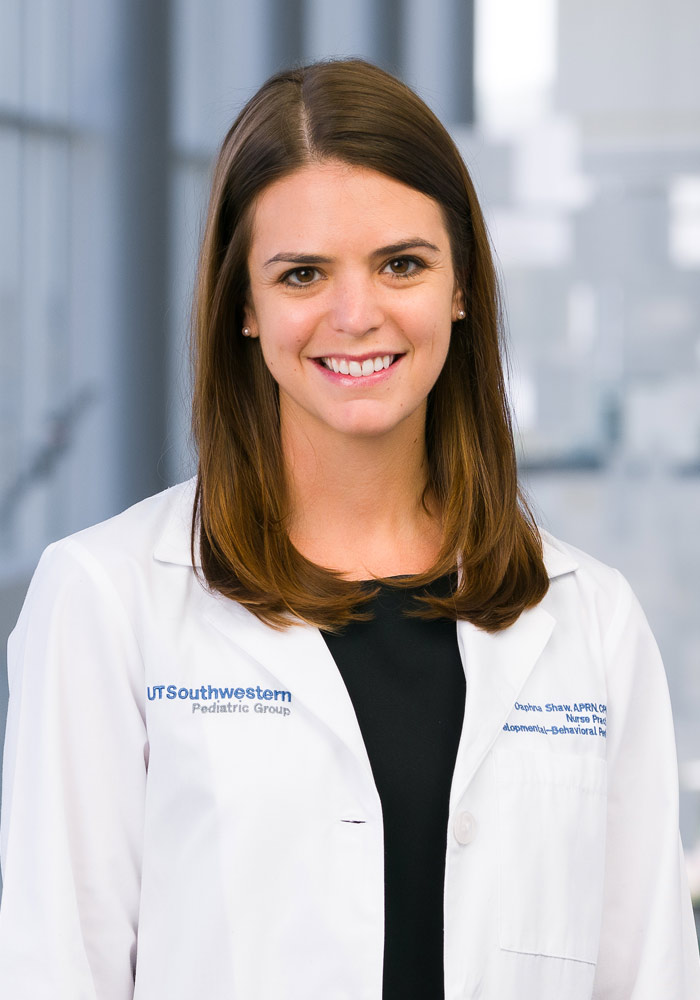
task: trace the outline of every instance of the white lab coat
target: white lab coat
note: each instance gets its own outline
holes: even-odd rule
[[[319,631],[304,625],[276,632],[234,603],[204,590],[190,564],[191,484],[171,489],[102,524],[50,546],[41,561],[10,644],[10,707],[6,743],[1,840],[5,886],[0,919],[0,997],[10,1000],[381,1000],[383,942],[383,842],[381,806],[352,704]],[[466,711],[451,790],[444,903],[446,1000],[699,1000],[700,970],[677,830],[677,776],[671,714],[663,668],[642,612],[620,574],[548,538],[545,553],[552,586],[542,603],[496,636],[460,621],[457,633],[467,679]]]

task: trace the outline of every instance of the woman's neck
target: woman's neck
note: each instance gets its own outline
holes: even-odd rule
[[[418,429],[407,426],[394,429],[391,435],[354,438],[323,433],[312,438],[283,429],[282,437],[291,503],[290,537],[296,548],[307,558],[319,565],[339,571],[349,579],[365,579],[375,576],[390,576],[423,572],[435,563],[439,550],[441,538],[439,519],[426,511],[423,500],[427,477],[427,462],[423,426]]]

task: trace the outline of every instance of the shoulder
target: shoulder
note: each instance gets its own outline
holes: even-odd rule
[[[543,554],[550,581],[549,590],[542,603],[559,618],[566,614],[597,623],[603,633],[610,633],[619,621],[627,617],[633,612],[642,615],[630,584],[620,571],[585,552],[555,537],[545,530],[540,529],[543,545]]]
[[[98,563],[110,572],[127,565],[147,565],[154,561],[180,562],[190,566],[190,537],[195,484],[193,478],[139,502],[124,511],[104,521],[81,530],[49,545],[44,555],[58,556],[71,555],[79,561]]]
[[[67,604],[77,612],[82,607],[85,613],[98,605],[123,606],[131,619],[148,596],[166,589],[170,592],[180,578],[180,585],[186,586],[192,575],[190,538],[195,482],[190,480],[142,501],[113,517],[63,538],[49,545],[42,555],[30,585],[21,619],[26,621],[29,614]],[[184,574],[167,573],[167,567],[173,563],[184,568]]]
[[[170,549],[176,540],[178,545],[178,552],[182,554],[182,542],[186,541],[188,550],[195,485],[193,479],[172,487],[139,502],[113,517],[82,530],[61,540],[58,545],[77,546],[98,556],[115,558],[121,554],[133,557],[152,556],[163,547]]]
[[[623,578],[618,570],[576,547],[559,539],[544,529],[539,528],[542,540],[544,561],[551,582],[573,573],[579,583],[590,586],[616,590]]]
[[[611,623],[616,615],[628,608],[634,597],[631,587],[620,571],[544,530],[540,529],[545,564],[549,578],[549,590],[544,602],[560,607],[573,602],[581,606],[581,610],[593,615],[600,620]]]

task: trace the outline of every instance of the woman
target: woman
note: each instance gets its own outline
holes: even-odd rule
[[[0,922],[0,993],[16,1000],[137,1000],[460,997],[626,1000],[697,997],[700,977],[678,837],[673,733],[663,668],[640,609],[620,575],[537,531],[519,495],[499,356],[496,284],[484,224],[466,169],[445,130],[411,90],[366,62],[320,63],[271,78],[247,104],[225,139],[215,172],[196,297],[194,427],[200,455],[197,479],[48,548],[12,639],[3,832],[5,894]]]

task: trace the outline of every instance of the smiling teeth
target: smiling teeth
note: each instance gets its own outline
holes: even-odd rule
[[[359,377],[370,375],[380,371],[389,367],[395,359],[395,355],[386,355],[384,356],[378,356],[373,359],[366,359],[360,362],[343,358],[342,359],[327,357],[321,359],[325,367],[337,373]]]

